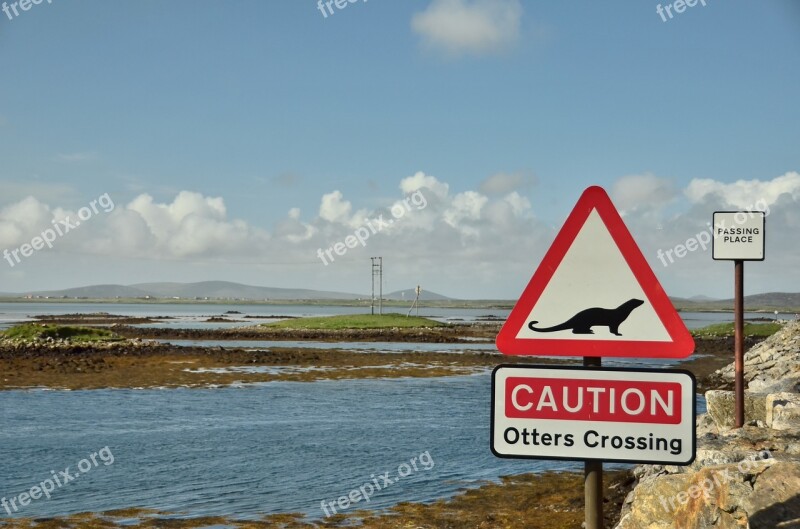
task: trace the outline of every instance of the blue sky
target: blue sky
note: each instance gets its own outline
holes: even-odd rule
[[[766,262],[754,265],[752,290],[797,290],[796,209],[800,188],[794,176],[800,169],[800,5],[793,1],[708,0],[663,23],[651,1],[520,2],[512,0],[357,1],[325,18],[312,0],[214,2],[190,0],[119,2],[46,0],[12,19],[0,12],[0,209],[0,248],[16,248],[47,227],[51,217],[75,211],[106,192],[118,207],[20,263],[0,269],[0,292],[141,281],[224,279],[273,286],[296,286],[366,292],[370,286],[360,273],[370,255],[383,254],[392,269],[386,287],[393,290],[420,284],[456,297],[516,297],[583,188],[603,184],[624,205],[631,229],[670,294],[728,296],[728,281],[705,278],[711,255],[695,256],[660,270],[653,249],[670,247],[693,235],[716,207],[742,206],[734,201],[770,197],[775,227]],[[445,185],[422,215],[326,266],[314,255],[359,228],[365,218],[413,192],[413,182]],[[170,215],[159,227],[158,212]]]

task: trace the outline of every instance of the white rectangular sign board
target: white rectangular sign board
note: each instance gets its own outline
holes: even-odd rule
[[[719,211],[713,213],[713,228],[712,259],[717,260],[764,260],[765,246],[765,213],[761,211]]]
[[[492,382],[491,449],[496,456],[507,458],[586,460],[687,465],[694,461],[696,448],[695,405],[696,380],[689,371],[631,369],[500,365],[493,371]]]

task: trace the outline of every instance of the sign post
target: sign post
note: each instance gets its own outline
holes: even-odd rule
[[[735,396],[734,427],[741,428],[745,423],[744,410],[744,260],[763,261],[765,252],[765,213],[760,211],[720,211],[713,214],[713,224],[712,259],[717,260],[734,260],[734,357],[734,390]]]
[[[603,470],[602,461],[584,461],[584,485],[585,507],[585,520],[587,529],[602,529],[604,524],[603,515]],[[586,367],[595,367],[600,368],[602,365],[602,357],[583,357],[583,365]]]
[[[498,457],[585,460],[584,476],[586,529],[603,529],[602,461],[689,463],[694,459],[694,381],[690,374],[673,372],[663,381],[658,376],[670,373],[664,370],[644,375],[641,369],[602,369],[602,357],[659,358],[687,358],[694,350],[694,341],[605,191],[596,185],[584,191],[498,334],[495,345],[504,355],[583,356],[584,368],[563,368],[567,375],[551,370],[520,386],[505,374],[512,366],[499,366],[493,375],[492,450]],[[673,444],[668,456],[661,452],[669,438]],[[517,365],[517,370],[549,368]],[[660,402],[668,406],[658,414]],[[680,400],[680,414],[675,406]]]
[[[744,260],[735,260],[734,269],[734,286],[735,290],[734,299],[734,352],[735,360],[734,370],[735,374],[734,379],[735,392],[734,427],[741,428],[744,424],[745,420],[744,407],[744,299],[743,301],[744,264]]]

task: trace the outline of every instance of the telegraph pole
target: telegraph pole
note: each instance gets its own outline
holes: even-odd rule
[[[375,258],[371,256],[371,310],[371,314],[374,315],[374,304],[375,300],[374,291],[374,286],[375,264]]]
[[[415,288],[416,296],[407,314],[407,317],[410,316],[410,312],[416,308],[416,316],[418,316],[419,303],[419,298],[422,290],[420,285],[417,285],[416,290]]]

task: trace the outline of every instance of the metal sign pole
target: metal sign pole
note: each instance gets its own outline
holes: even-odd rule
[[[584,467],[585,509],[585,529],[603,529],[603,466],[601,461],[585,461]],[[583,361],[584,367],[602,367],[602,357],[584,357]]]
[[[735,428],[741,428],[744,424],[744,330],[743,287],[744,277],[743,268],[744,264],[743,260],[735,260],[735,291],[734,304],[735,364]]]

